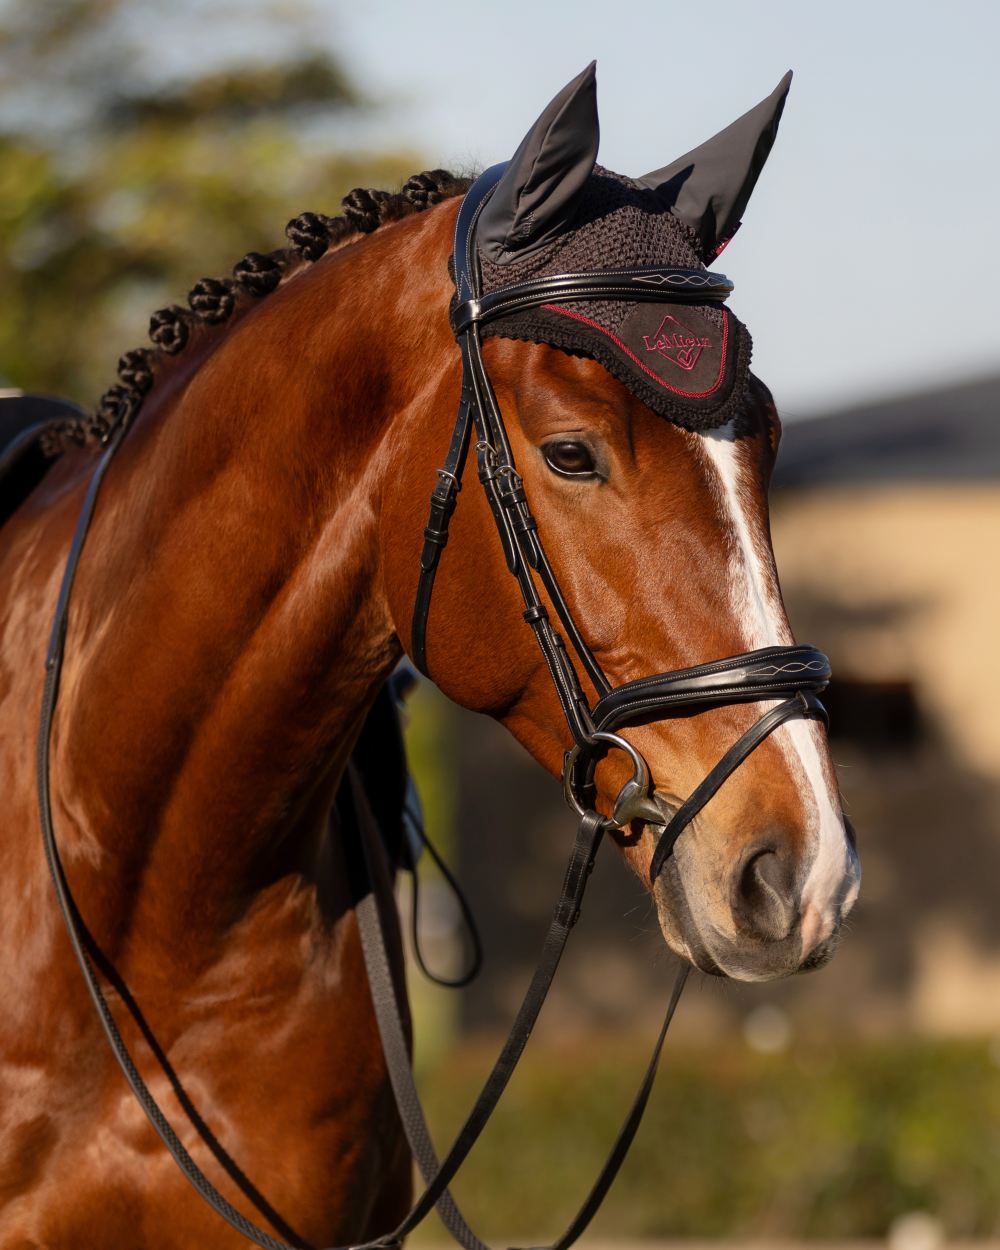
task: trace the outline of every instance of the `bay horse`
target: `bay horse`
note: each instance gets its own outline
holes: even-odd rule
[[[0,530],[0,737],[5,817],[0,839],[0,1249],[140,1246],[147,1250],[246,1244],[199,1202],[174,1168],[110,1059],[55,907],[39,838],[33,767],[47,628],[98,442],[121,422],[130,429],[107,473],[75,581],[52,749],[52,805],[63,864],[126,1042],[192,1155],[226,1196],[297,1245],[349,1244],[396,1225],[410,1200],[411,1167],[387,1080],[360,949],[348,827],[335,802],[359,735],[410,638],[427,496],[453,420],[461,373],[448,318],[451,239],[466,183],[437,170],[411,179],[398,195],[353,191],[340,219],[305,213],[290,224],[288,250],[244,258],[230,279],[198,282],[188,302],[153,315],[153,348],[128,353],[94,416],[50,436],[51,467]],[[735,360],[725,421],[700,426],[675,387],[663,412],[633,377],[580,347],[515,330],[486,338],[482,349],[532,506],[575,619],[602,668],[617,682],[791,641],[767,533],[767,485],[781,430],[769,391]],[[822,964],[857,893],[859,872],[821,726],[797,719],[773,732],[698,814],[652,889],[667,944],[706,973],[760,981]],[[597,167],[592,68],[566,87],[526,136],[484,235],[484,265],[532,265],[554,239],[645,235],[683,251],[682,264],[702,266],[732,234],[772,142],[787,85],[732,127],[657,175],[634,183]],[[499,552],[487,498],[469,491],[455,514],[428,621],[427,669],[455,702],[499,719],[542,766],[558,777],[569,741],[562,710]],[[663,813],[675,809],[762,708],[739,703],[622,730],[648,762]],[[660,359],[692,376],[711,335],[687,335],[702,313],[647,334]],[[657,826],[649,819],[618,831],[622,853],[639,874],[648,873]],[[599,803],[609,807],[625,778],[617,755],[597,768]]]

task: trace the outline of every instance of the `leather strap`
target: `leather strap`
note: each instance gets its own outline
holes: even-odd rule
[[[411,1153],[427,1185],[433,1181],[441,1168],[413,1078],[407,1031],[403,1021],[404,987],[397,984],[392,972],[386,938],[387,908],[395,909],[390,873],[385,862],[384,843],[366,794],[355,769],[349,764],[348,768],[352,806],[364,861],[366,881],[355,908],[364,961],[381,1043],[397,1107]],[[467,1250],[484,1250],[482,1243],[469,1227],[448,1190],[444,1188],[436,1202],[438,1214],[455,1240]]]
[[[659,838],[651,860],[649,876],[651,883],[655,883],[673,849],[678,837],[736,769],[779,725],[794,717],[820,718],[826,723],[827,715],[823,705],[812,691],[799,690],[796,695],[767,712],[730,748],[670,819]]]
[[[433,1180],[418,1199],[408,1215],[391,1235],[393,1240],[400,1240],[416,1227],[435,1205],[479,1137],[516,1068],[546,997],[571,931],[579,917],[584,893],[606,825],[603,818],[591,811],[581,820],[569,858],[560,893],[543,945],[540,957],[509,1034],[479,1095]]]
[[[245,1216],[224,1197],[194,1161],[141,1076],[121,1036],[86,947],[83,926],[64,873],[55,838],[51,804],[50,773],[51,736],[63,658],[70,596],[81,554],[104,476],[129,427],[121,423],[114,431],[88,486],[62,579],[48,650],[37,746],[38,798],[44,849],[59,908],[84,981],[113,1054],[135,1098],[185,1178],[201,1196],[225,1221],[264,1250],[292,1250],[287,1244],[270,1235]]]
[[[454,430],[443,467],[437,471],[437,483],[431,495],[429,517],[425,529],[411,629],[411,651],[414,664],[427,676],[427,629],[430,605],[438,564],[448,540],[450,520],[455,508],[467,457],[472,423],[471,397],[464,382]]]
[[[437,867],[442,879],[449,889],[461,915],[470,950],[470,956],[464,971],[451,977],[431,970],[424,954],[420,922],[422,893],[420,883],[419,863],[414,862],[411,867],[410,877],[411,887],[410,930],[412,955],[421,972],[428,980],[442,988],[456,989],[466,987],[479,975],[483,962],[482,939],[470,905],[461,886],[445,860],[420,824],[414,824],[413,828],[422,845]]]
[[[457,216],[453,243],[452,258],[457,299],[460,303],[479,294],[478,259],[476,252],[475,229],[480,213],[508,167],[509,162],[500,162],[488,168],[477,178],[463,199]]]
[[[664,1042],[690,971],[690,966],[682,965],[678,971],[660,1030],[650,1059],[625,1121],[599,1174],[578,1211],[563,1234],[544,1250],[568,1250],[588,1227],[617,1175],[637,1132],[654,1083]]]
[[[627,300],[631,302],[720,303],[726,300],[734,288],[733,283],[719,272],[675,267],[649,267],[635,270],[602,270],[545,277],[512,285],[459,302],[451,312],[451,324],[456,335],[462,334],[474,324],[484,324],[522,310],[556,301],[562,302],[582,300]]]
[[[638,679],[616,688],[598,702],[592,712],[598,730],[612,729],[641,717],[649,712],[668,712],[676,707],[695,709],[707,705],[757,701],[777,697],[788,697],[800,689],[822,691],[831,678],[829,659],[814,646],[804,645],[770,647],[687,668]]]
[[[467,1250],[490,1250],[467,1225],[446,1187],[461,1166],[496,1106],[518,1062],[547,994],[570,932],[579,918],[582,901],[606,822],[594,812],[587,813],[581,821],[539,963],[503,1050],[443,1164],[438,1161],[413,1079],[398,996],[388,991],[392,983],[384,934],[383,908],[393,905],[386,872],[380,864],[383,843],[364,791],[352,772],[352,791],[371,889],[357,908],[359,928],[381,1038],[397,1103],[412,1152],[427,1186],[404,1221],[380,1245],[397,1246],[434,1205],[450,1233]],[[655,1078],[663,1045],[689,972],[688,966],[680,967],[652,1054],[618,1136],[579,1210],[564,1232],[545,1250],[567,1250],[585,1231],[618,1173],[638,1130]]]

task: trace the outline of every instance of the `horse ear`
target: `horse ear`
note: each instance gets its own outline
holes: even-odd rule
[[[505,263],[526,255],[548,242],[564,226],[576,197],[594,168],[600,138],[596,100],[596,67],[594,61],[558,93],[525,136],[480,217],[476,231],[482,253],[494,262]]]
[[[665,167],[639,178],[640,185],[658,192],[676,216],[693,228],[701,242],[703,258],[707,261],[719,253],[739,226],[741,217],[774,142],[792,76],[789,70],[771,95],[704,144]]]

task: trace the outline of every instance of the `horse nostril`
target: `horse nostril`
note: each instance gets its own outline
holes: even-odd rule
[[[733,885],[732,907],[738,926],[750,935],[766,941],[781,940],[789,935],[796,923],[798,915],[798,903],[793,871],[777,852],[769,848],[761,848],[751,853],[737,871]]]

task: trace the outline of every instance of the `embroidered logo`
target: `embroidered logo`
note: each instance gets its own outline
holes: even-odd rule
[[[712,346],[709,336],[696,335],[686,327],[672,314],[666,314],[654,335],[643,335],[643,341],[648,352],[655,351],[685,371],[691,371],[697,363],[703,350]]]

